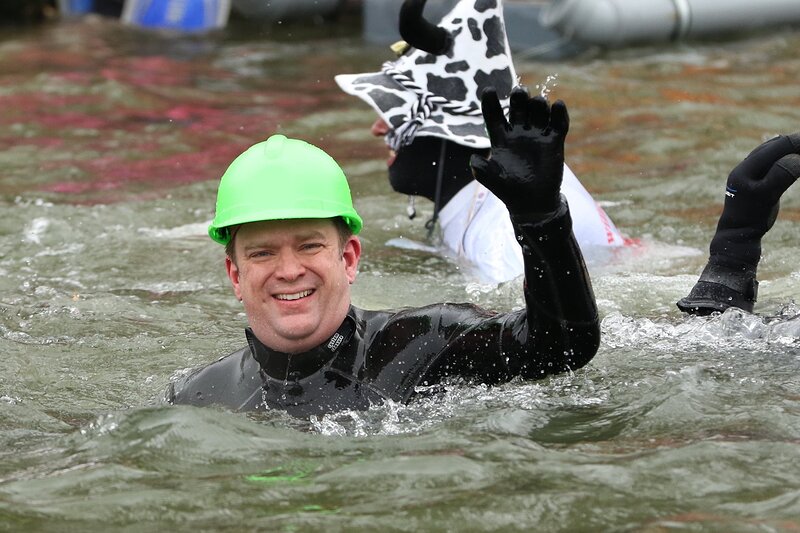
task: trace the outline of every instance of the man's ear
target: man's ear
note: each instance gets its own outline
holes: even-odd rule
[[[343,248],[343,259],[345,263],[346,272],[349,283],[351,284],[355,281],[358,269],[358,265],[361,254],[361,247],[360,240],[355,236],[350,236],[345,244]]]
[[[226,256],[225,262],[227,274],[232,284],[235,296],[240,302],[242,298],[240,283],[240,272],[237,265],[233,262],[229,256]]]

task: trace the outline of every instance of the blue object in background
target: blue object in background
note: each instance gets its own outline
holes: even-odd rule
[[[147,28],[154,28],[173,29],[191,32],[201,31],[224,27],[227,22],[230,9],[230,0],[126,0],[122,16],[123,22]]]

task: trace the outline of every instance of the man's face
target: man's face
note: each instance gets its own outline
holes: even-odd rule
[[[351,235],[342,248],[336,226],[331,219],[300,219],[256,222],[242,225],[236,234],[234,244],[236,264],[228,257],[226,267],[236,295],[243,303],[250,325],[258,339],[270,348],[283,352],[295,353],[309,350],[327,340],[342,323],[350,306],[350,284],[355,280],[361,248],[358,238]]]

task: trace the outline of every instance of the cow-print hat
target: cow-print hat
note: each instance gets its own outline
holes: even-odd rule
[[[397,60],[384,63],[381,72],[336,76],[335,80],[344,91],[369,103],[392,130],[385,137],[389,146],[396,150],[411,143],[416,135],[440,137],[470,147],[487,149],[490,145],[480,107],[480,97],[486,87],[493,85],[505,109],[512,87],[517,83],[506,34],[501,0],[460,0],[436,27],[423,19],[422,12],[426,0],[405,0],[400,15],[400,33],[410,46]]]

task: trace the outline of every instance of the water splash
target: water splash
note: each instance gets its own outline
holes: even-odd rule
[[[409,435],[418,435],[445,425],[462,425],[488,427],[498,430],[501,425],[510,433],[516,433],[512,429],[522,420],[524,426],[536,418],[536,424],[545,424],[553,412],[563,409],[602,404],[607,400],[606,392],[585,375],[570,373],[535,382],[519,380],[496,386],[468,383],[462,380],[455,379],[433,386],[417,388],[418,396],[408,404],[390,401],[372,407],[366,411],[346,411],[311,417],[308,430],[328,436],[355,437]]]
[[[34,244],[41,244],[41,238],[50,225],[50,220],[42,217],[38,217],[33,219],[24,231],[23,241]]]
[[[545,80],[542,84],[538,84],[534,87],[539,91],[540,96],[547,99],[550,94],[554,88],[558,86],[558,74],[548,74]]]
[[[705,317],[691,316],[677,323],[646,318],[635,318],[627,317],[616,311],[608,314],[602,321],[603,341],[606,346],[613,348],[640,346],[648,346],[651,350],[670,352],[676,349],[707,348],[724,349],[745,348],[767,350],[770,344],[796,344],[800,338],[800,317],[794,305],[787,305],[774,316],[764,317],[749,313],[737,308],[730,308],[723,313]]]

